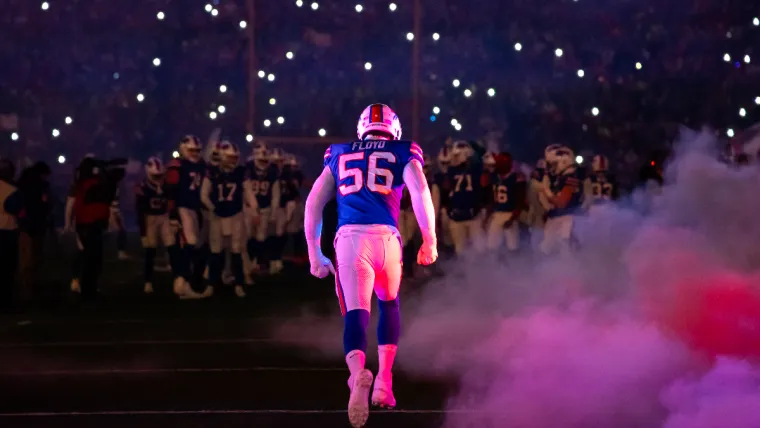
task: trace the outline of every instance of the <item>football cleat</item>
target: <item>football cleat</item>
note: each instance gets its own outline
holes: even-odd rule
[[[355,378],[353,375],[349,378],[350,398],[349,397],[348,411],[349,421],[352,427],[361,427],[365,425],[369,416],[369,393],[372,386],[373,376],[370,370],[364,368]]]

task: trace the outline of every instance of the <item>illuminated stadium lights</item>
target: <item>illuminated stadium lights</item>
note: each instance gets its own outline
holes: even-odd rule
[[[469,98],[472,94],[472,91],[469,89],[465,89],[464,92],[464,96]]]
[[[390,3],[389,5],[389,9],[391,12],[396,11],[397,7],[398,6],[394,3]]]
[[[438,41],[440,39],[440,35],[437,33],[433,33],[432,37],[434,41]]]
[[[746,110],[744,108],[740,108],[739,111],[739,116],[741,117],[745,117],[746,115]]]
[[[226,111],[226,107],[223,105],[219,105],[221,106],[218,106],[217,110],[220,114],[224,114]]]
[[[266,74],[263,70],[259,70],[257,75],[258,75],[259,78],[263,78],[267,75]]]
[[[218,16],[218,12],[219,13],[217,9],[212,9],[211,14],[211,15],[215,17]]]
[[[48,10],[49,8],[49,3],[47,2],[43,2],[41,5],[41,9],[44,10]]]
[[[582,164],[584,160],[583,156],[579,155],[578,154],[575,158],[576,163],[580,165],[581,164]]]
[[[276,103],[276,99],[274,98],[270,98],[269,100],[269,104],[271,105],[275,105]]]
[[[489,97],[493,97],[495,96],[496,92],[494,88],[489,88],[487,91],[487,93]]]
[[[141,93],[137,95],[136,98],[138,102],[143,102],[145,98],[143,94]]]
[[[242,19],[239,23],[239,27],[242,29],[245,29],[247,26],[247,22],[243,20]]]
[[[290,60],[292,60],[294,56],[293,52],[289,51],[286,54],[286,58]]]
[[[321,128],[320,130],[319,128],[318,135],[321,137],[325,137],[326,135],[326,130],[323,128]]]
[[[265,127],[269,127],[271,125],[271,121],[269,119],[265,119],[263,122],[263,124]]]
[[[301,0],[297,0],[296,2],[296,6],[300,8],[303,6],[303,1]]]
[[[584,70],[580,69],[577,71],[577,75],[579,78],[583,78],[585,75],[585,74]]]
[[[209,13],[213,10],[213,6],[210,4],[206,4],[204,8],[205,11]]]
[[[456,126],[458,123],[458,122],[456,118],[452,118],[450,122],[452,126]]]
[[[159,66],[161,65],[161,61],[160,58],[154,58],[152,62],[154,66],[158,67]]]
[[[227,89],[226,85],[220,85],[219,90],[220,93],[226,93]]]
[[[462,125],[458,123],[455,125],[454,126],[455,130],[460,131],[461,131],[462,127]]]
[[[434,106],[433,109],[433,114],[437,115],[440,114],[440,108],[436,106]]]
[[[284,117],[280,116],[277,119],[277,123],[281,125],[284,124],[285,120]]]
[[[723,57],[723,60],[726,62],[730,62],[731,60],[731,56],[727,53],[725,53]]]
[[[752,20],[754,26],[760,26],[760,18],[756,17]]]
[[[558,48],[556,49],[555,50],[555,56],[559,58],[560,56],[561,58],[563,54],[563,50],[559,48]]]
[[[73,121],[73,119],[72,118],[67,116],[65,119],[65,124],[70,125]]]
[[[247,134],[245,138],[247,142],[251,143],[253,140],[253,135],[251,134]]]
[[[635,67],[637,70],[641,70],[642,68],[642,64],[640,62],[636,62]]]
[[[756,105],[760,105],[760,96],[756,97],[755,97],[754,101]]]
[[[734,130],[730,128],[726,130],[726,135],[730,138],[734,137]]]
[[[311,5],[311,9],[316,11],[319,7],[319,4],[316,2],[312,2]]]
[[[57,160],[59,164],[63,164],[67,161],[66,160],[65,156],[61,155],[59,155]]]
[[[59,137],[60,135],[60,131],[57,129],[53,129],[51,133],[51,135],[55,138]]]
[[[745,55],[744,58],[743,57],[745,63],[748,64],[750,63],[750,57],[749,55]]]
[[[19,139],[19,134],[16,132],[12,132],[11,135],[11,140],[16,141]]]
[[[164,12],[160,11],[157,14],[157,18],[158,20],[162,20],[166,17],[165,16]]]
[[[522,50],[522,46],[521,43],[515,43],[514,48],[518,52]]]
[[[177,151],[173,151],[172,156],[174,158],[179,158],[179,152]]]
[[[209,117],[211,120],[215,120],[217,117],[217,113],[213,111],[209,112]]]
[[[452,83],[453,87],[457,88],[458,87],[460,86],[460,81],[458,79],[454,79]]]
[[[592,115],[594,116],[598,116],[600,112],[598,108],[597,107],[593,107],[591,110]]]
[[[275,75],[271,73],[267,75],[267,79],[269,82],[273,82],[275,79]]]
[[[355,7],[355,11],[358,13],[361,13],[363,9],[362,5],[361,4],[357,4]]]
[[[414,39],[414,34],[412,32],[408,32],[406,35],[406,39],[409,41],[413,41]]]
[[[365,70],[369,71],[370,70],[372,69],[372,63],[368,62],[367,61],[364,65]]]

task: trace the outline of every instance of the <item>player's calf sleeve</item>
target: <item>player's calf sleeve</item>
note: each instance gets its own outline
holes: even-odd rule
[[[204,273],[207,263],[209,257],[208,256],[210,252],[207,246],[201,246],[200,248],[196,248],[192,253],[193,276],[193,280],[196,284],[202,282]]]
[[[344,347],[344,352],[347,356],[351,351],[358,350],[366,353],[367,344],[366,333],[366,329],[369,322],[370,315],[368,311],[363,309],[356,309],[347,312],[344,318],[344,333],[343,337]]]
[[[176,244],[168,247],[167,251],[169,258],[169,262],[173,276],[182,276],[181,257],[181,248]]]
[[[231,271],[235,279],[235,285],[241,285],[245,284],[245,279],[242,254],[238,253],[232,253],[230,256]]]
[[[377,330],[378,344],[381,345],[397,345],[400,337],[400,313],[399,296],[395,300],[385,301],[378,300],[379,312],[379,318]]]
[[[156,248],[144,248],[144,264],[143,268],[144,278],[145,282],[153,282],[153,276],[155,260],[157,251]]]
[[[221,284],[222,280],[222,272],[224,264],[224,253],[211,253],[209,257],[209,270],[208,281],[211,286],[217,286]]]
[[[195,246],[191,244],[187,243],[182,247],[181,254],[181,272],[180,276],[184,278],[186,281],[191,282],[193,281],[193,257],[195,253]]]

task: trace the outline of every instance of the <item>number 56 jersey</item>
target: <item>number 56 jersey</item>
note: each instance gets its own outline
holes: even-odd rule
[[[409,161],[416,160],[424,166],[423,153],[420,147],[412,141],[394,140],[365,140],[331,145],[324,154],[324,166],[330,169],[337,186],[338,228],[344,225],[364,225],[377,224],[391,226],[397,229],[402,194],[404,187],[403,172]]]

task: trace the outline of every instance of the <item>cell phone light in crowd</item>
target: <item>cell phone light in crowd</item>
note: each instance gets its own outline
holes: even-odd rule
[[[269,104],[271,105],[275,105],[276,103],[276,99],[274,98],[270,98],[269,100]]]
[[[389,5],[389,9],[392,13],[393,12],[397,10],[397,5],[394,3],[390,3]]]
[[[726,135],[730,138],[734,137],[735,134],[733,129],[729,128],[728,128],[726,132]]]
[[[435,122],[437,119],[436,115],[431,115],[430,117],[430,121],[433,122]]]
[[[263,124],[266,128],[267,127],[271,126],[271,121],[269,119],[265,119],[263,122]]]
[[[211,14],[214,17],[218,16],[218,12],[219,13],[217,9],[212,9]]]
[[[655,161],[650,161],[650,165],[653,166],[655,166],[656,162],[655,164]]]
[[[370,70],[372,69],[372,63],[370,62],[366,62],[364,65],[365,70],[369,71]]]
[[[319,128],[318,135],[321,137],[325,137],[327,133],[325,129],[323,128],[321,128],[320,130]]]
[[[580,69],[577,71],[577,75],[579,78],[583,78],[585,75],[585,74],[584,70]]]
[[[259,70],[257,74],[259,78],[263,78],[267,76],[266,75],[265,71],[261,70]]]
[[[580,165],[582,165],[584,160],[583,156],[579,155],[578,154],[575,158],[575,162]]]
[[[456,126],[458,124],[458,120],[456,118],[452,118],[450,122],[452,126]]]
[[[289,60],[292,60],[294,57],[294,53],[290,51],[289,50],[286,54],[286,58]]]
[[[51,133],[52,137],[56,138],[60,136],[60,131],[57,129],[53,129]]]
[[[217,113],[215,111],[211,111],[210,113],[209,111],[209,117],[211,120],[215,120],[217,117]]]
[[[177,151],[173,151],[172,156],[174,158],[179,158],[179,152]]]
[[[723,57],[723,60],[726,62],[730,62],[731,60],[731,56],[727,53],[725,53]]]
[[[283,116],[279,116],[277,119],[277,123],[281,125],[284,124],[285,120]]]
[[[156,16],[158,20],[162,20],[166,17],[165,16],[164,12],[160,11],[159,11]]]
[[[64,164],[66,161],[66,159],[64,155],[59,155],[57,159],[59,164]]]
[[[744,117],[746,116],[746,112],[745,108],[740,108],[739,111],[739,115],[740,117]]]
[[[438,106],[434,106],[432,112],[433,110],[433,114],[437,115],[440,114],[440,108]]]
[[[252,134],[247,134],[246,137],[246,141],[249,143],[251,143],[253,140],[254,139]]]
[[[728,31],[726,34],[726,38],[730,39],[732,38],[732,34],[731,31]]]
[[[296,2],[296,6],[299,8],[301,8],[303,6],[304,2],[301,0],[297,0]]]
[[[555,56],[558,57],[558,58],[563,56],[563,50],[559,48],[555,49]]]
[[[469,89],[465,89],[464,92],[464,96],[468,98],[472,95],[472,91]]]
[[[460,81],[458,79],[454,79],[452,83],[453,87],[458,88],[460,85]]]
[[[756,105],[760,105],[760,96],[756,97],[755,97],[754,101]]]
[[[432,37],[434,41],[438,41],[440,38],[440,37],[439,33],[433,33]]]
[[[489,88],[487,91],[487,95],[490,97],[494,97],[496,94],[496,92],[494,88]]]
[[[522,50],[522,46],[520,42],[514,44],[514,49],[519,52],[520,51]]]
[[[637,70],[641,70],[643,66],[642,66],[641,62],[636,62],[635,67]]]
[[[748,64],[751,62],[751,59],[749,55],[748,54],[744,56],[744,59],[743,57],[745,63]]]
[[[220,85],[219,90],[220,93],[226,93],[227,89],[227,86],[225,85]]]
[[[161,61],[160,58],[154,58],[152,62],[155,67],[157,67],[161,65]]]
[[[406,39],[409,41],[413,41],[414,39],[414,34],[412,32],[408,32],[406,35]]]
[[[12,132],[11,135],[11,140],[13,141],[17,141],[19,138],[19,134],[16,132]]]
[[[209,13],[214,9],[212,5],[211,4],[207,4],[204,6],[204,10]]]
[[[594,116],[598,116],[600,112],[600,111],[597,107],[593,107],[591,110],[592,115]]]
[[[319,6],[320,5],[316,2],[312,2],[311,5],[311,9],[316,11],[317,9],[318,11]]]
[[[73,120],[71,117],[67,116],[64,121],[66,125],[68,125],[72,124]]]
[[[143,102],[145,98],[145,97],[142,93],[138,93],[140,94],[137,94],[136,98],[138,102]]]
[[[48,10],[49,8],[49,3],[47,2],[42,2],[41,7],[42,10]]]
[[[361,13],[363,10],[363,6],[361,4],[357,4],[355,7],[355,11],[358,13]]]
[[[241,29],[245,29],[247,26],[247,22],[243,20],[242,19],[239,23],[239,28]]]
[[[457,123],[454,127],[456,131],[461,131],[462,129],[462,125],[459,123]]]
[[[754,26],[760,26],[760,18],[756,17],[754,17],[752,22]]]
[[[267,80],[270,82],[273,82],[275,79],[275,75],[271,73],[270,72],[267,76]]]
[[[219,105],[217,109],[218,113],[223,114],[226,112],[226,107],[223,105]]]

